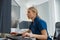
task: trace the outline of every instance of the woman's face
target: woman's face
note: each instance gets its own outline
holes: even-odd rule
[[[34,17],[34,12],[32,10],[28,10],[27,15],[28,18],[31,19]]]

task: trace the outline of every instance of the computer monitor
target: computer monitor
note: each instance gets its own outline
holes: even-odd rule
[[[16,28],[17,27],[17,23],[20,17],[20,7],[16,1],[14,0],[1,0],[0,3],[0,33],[10,33],[11,32],[11,28]]]
[[[1,5],[0,10],[0,33],[10,33],[11,28],[10,30],[11,26],[11,0],[1,0],[0,3],[0,7]]]

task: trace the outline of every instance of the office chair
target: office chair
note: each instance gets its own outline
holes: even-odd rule
[[[57,22],[55,26],[56,27],[55,30],[54,38],[52,39],[56,40],[60,40],[60,22]]]

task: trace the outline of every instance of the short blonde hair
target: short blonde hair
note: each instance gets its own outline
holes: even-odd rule
[[[36,8],[35,7],[31,7],[29,8],[28,9],[28,10],[32,10],[35,14],[36,13],[37,16],[38,14],[38,12]]]

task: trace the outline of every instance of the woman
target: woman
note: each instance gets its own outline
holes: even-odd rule
[[[46,22],[39,18],[38,16],[38,12],[36,8],[32,7],[28,8],[28,12],[27,10],[28,13],[27,14],[28,18],[32,20],[31,24],[28,31],[25,32],[21,35],[24,37],[28,36],[29,37],[33,37],[37,39],[35,40],[48,40],[49,39],[47,31],[47,27]],[[32,34],[28,33],[31,32],[32,32]]]

